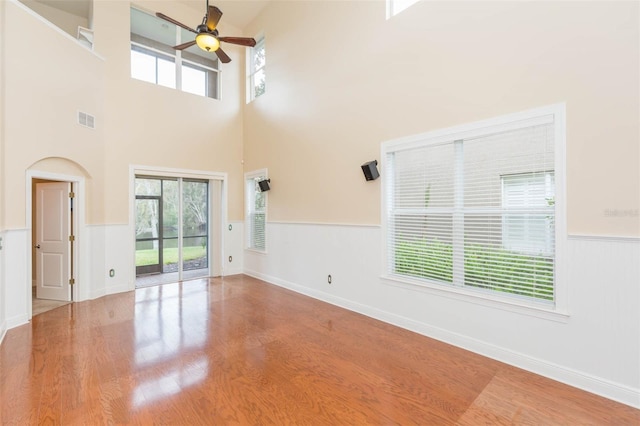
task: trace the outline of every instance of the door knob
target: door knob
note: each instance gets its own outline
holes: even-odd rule
[[[39,244],[35,246],[35,248],[40,249],[41,246]]]

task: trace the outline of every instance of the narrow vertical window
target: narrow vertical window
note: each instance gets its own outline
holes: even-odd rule
[[[246,213],[245,218],[246,234],[247,238],[246,243],[247,248],[260,251],[266,251],[266,225],[267,203],[267,193],[261,190],[259,183],[267,179],[267,174],[266,169],[245,174]]]
[[[266,87],[265,64],[266,60],[265,41],[264,35],[257,38],[256,45],[248,51],[249,56],[248,61],[247,94],[247,102],[251,101],[265,93]]]

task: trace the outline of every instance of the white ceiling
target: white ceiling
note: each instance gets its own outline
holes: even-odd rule
[[[266,6],[270,0],[209,0],[211,5],[215,5],[223,11],[223,19],[230,24],[235,26],[240,29],[244,29],[262,10]],[[69,13],[89,19],[92,0],[34,0],[36,1]],[[206,7],[206,0],[173,0],[196,10],[201,11],[204,17]]]

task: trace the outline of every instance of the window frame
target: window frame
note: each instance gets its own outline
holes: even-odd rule
[[[267,253],[267,226],[268,204],[268,192],[262,192],[257,189],[257,179],[263,180],[268,178],[268,172],[266,168],[245,173],[244,177],[245,201],[245,237],[244,241],[245,249],[261,253]],[[263,213],[264,221],[263,225],[264,229],[263,247],[257,247],[251,231],[253,227],[252,217],[257,213]],[[258,192],[264,195],[264,206],[262,211],[257,212],[255,208],[255,197]],[[253,191],[250,190],[252,185]]]
[[[421,0],[386,0],[386,19],[388,20],[409,8]]]
[[[266,93],[266,46],[264,33],[255,37],[256,41],[256,45],[247,50],[247,75],[246,102],[249,103]],[[255,94],[255,80],[256,74],[261,71],[265,73],[265,91],[257,95]],[[255,53],[259,49],[265,49],[265,59],[261,67],[256,68],[254,59]]]
[[[393,262],[389,242],[389,186],[393,177],[391,173],[382,173],[381,205],[382,251],[382,279],[388,284],[459,299],[478,304],[510,310],[554,320],[565,321],[568,317],[568,293],[566,275],[566,191],[565,186],[566,164],[566,144],[565,103],[557,104],[429,132],[384,142],[381,146],[381,170],[391,170],[392,166],[387,159],[389,153],[422,147],[448,143],[459,140],[472,139],[496,133],[523,128],[547,121],[552,117],[554,134],[555,224],[555,264],[554,285],[555,295],[553,304],[507,297],[496,291],[476,291],[463,287],[432,282],[428,280],[396,275],[390,272],[390,267]]]
[[[175,75],[174,87],[163,85],[158,82],[158,60],[163,60],[172,62],[175,69],[178,65],[176,63],[177,59],[176,57],[148,46],[136,42],[130,41],[130,54],[135,51],[136,52],[154,58],[155,66],[155,81],[153,82],[136,78],[131,75],[131,78],[139,81],[142,81],[168,88],[180,90],[177,85],[178,77]],[[131,69],[131,74],[133,73],[133,69]]]
[[[131,79],[145,82],[191,94],[217,100],[221,100],[220,75],[221,75],[220,62],[216,59],[211,61],[216,62],[216,67],[206,65],[197,61],[185,58],[182,51],[173,51],[172,46],[166,45],[162,42],[141,36],[138,33],[139,40],[133,40],[130,22],[130,55],[133,50],[138,52],[155,58],[155,83],[133,77],[133,71],[131,61],[129,74]],[[182,80],[183,76],[182,69],[184,66],[194,69],[205,72],[205,79],[204,96],[190,91],[183,90]],[[174,87],[158,84],[158,59],[172,60],[175,68],[175,78]],[[182,43],[181,31],[181,27],[175,26],[176,33],[175,38],[176,45]],[[145,11],[132,6],[131,8],[139,12],[154,17],[153,15]],[[145,44],[142,39],[157,43],[157,47]],[[209,81],[215,81],[216,88],[210,87]],[[162,50],[158,47],[167,48],[167,51]],[[164,21],[162,24],[173,25]],[[193,52],[184,52],[189,53],[193,56]],[[210,77],[209,73],[214,73]]]

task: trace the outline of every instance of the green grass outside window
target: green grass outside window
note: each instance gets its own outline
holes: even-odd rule
[[[473,245],[465,247],[464,262],[464,284],[471,287],[492,289],[497,291],[547,300],[554,300],[554,285],[553,258],[523,254],[496,247]],[[453,283],[453,250],[451,245],[435,240],[420,240],[422,241],[401,242],[397,243],[395,253],[395,273],[401,275]]]

